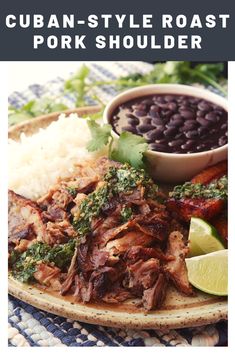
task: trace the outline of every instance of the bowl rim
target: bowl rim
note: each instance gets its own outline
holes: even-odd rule
[[[188,95],[193,96],[207,100],[219,105],[228,112],[228,102],[226,98],[219,95],[205,88],[181,84],[161,83],[163,84],[153,84],[140,86],[125,90],[114,97],[110,101],[106,106],[103,113],[103,123],[110,123],[109,119],[109,115],[116,109],[118,105],[133,99],[143,96],[143,97],[148,95],[155,94],[154,90],[160,89],[160,93],[162,94],[166,93],[171,94],[183,94],[187,95],[187,93],[182,93],[183,90],[189,90]],[[167,157],[182,158],[188,159],[194,156],[201,156],[226,150],[228,149],[228,143],[225,145],[212,150],[202,151],[204,152],[184,153],[180,153],[182,154],[164,152],[148,150],[147,149],[146,153],[153,156],[156,155]],[[112,128],[112,133],[114,137],[119,138],[119,136]]]

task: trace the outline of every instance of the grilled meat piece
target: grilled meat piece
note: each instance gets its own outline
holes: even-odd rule
[[[213,181],[213,180],[218,179],[225,175],[227,175],[227,161],[222,161],[213,166],[210,167],[204,170],[200,173],[195,176],[191,181],[193,183],[208,184]]]
[[[36,239],[41,242],[45,237],[46,232],[46,228],[42,218],[42,213],[40,209],[36,203],[21,196],[9,190],[8,195],[9,206],[8,207],[8,234],[9,242],[19,246],[21,239],[25,239],[29,240]]]
[[[183,239],[183,235],[180,232],[177,231],[170,233],[167,246],[167,255],[174,255],[174,260],[169,261],[164,267],[165,272],[180,291],[188,295],[192,295],[192,288],[188,280],[186,263],[185,262],[185,257],[188,252],[188,247],[185,246]]]
[[[192,187],[192,196],[184,196],[188,193],[181,195],[177,197],[172,196],[166,201],[167,209],[173,213],[177,217],[182,221],[186,222],[190,221],[191,217],[198,217],[206,220],[210,220],[222,212],[226,204],[226,202],[223,197],[220,198],[211,194],[205,197],[199,193],[197,195],[197,190],[200,190],[200,184],[205,185],[209,184],[213,189],[213,182],[214,182],[227,174],[227,161],[223,161],[213,166],[208,168],[197,175],[191,180],[191,184],[187,187],[187,183],[185,184],[187,192],[187,188],[194,184],[199,184],[197,189],[197,185],[195,185],[195,192]]]
[[[201,199],[194,198],[196,199],[177,199],[171,198],[167,200],[167,208],[175,214],[181,221],[189,222],[192,217],[198,217],[207,220],[209,220],[218,214],[223,210],[225,204],[224,200],[220,199]]]

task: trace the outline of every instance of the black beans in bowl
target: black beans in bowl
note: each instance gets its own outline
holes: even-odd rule
[[[186,95],[166,94],[155,94],[134,99],[126,102],[117,107],[112,115],[110,122],[115,132],[119,134],[125,130],[144,137],[148,143],[150,150],[169,153],[187,154],[201,152],[215,149],[227,144],[227,112],[224,108],[204,99]]]

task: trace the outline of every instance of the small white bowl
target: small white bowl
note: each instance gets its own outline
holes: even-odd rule
[[[228,144],[213,150],[189,154],[184,154],[166,153],[148,150],[146,153],[146,157],[149,165],[149,171],[154,179],[167,183],[177,183],[189,180],[200,171],[223,160],[227,159]],[[105,123],[109,123],[113,113],[118,106],[133,99],[155,94],[168,94],[187,95],[207,100],[222,107],[227,111],[228,109],[227,100],[220,96],[207,90],[191,86],[176,84],[153,84],[130,89],[123,92],[112,99],[106,107],[104,111],[103,119]],[[118,138],[119,136],[113,131],[114,137]]]

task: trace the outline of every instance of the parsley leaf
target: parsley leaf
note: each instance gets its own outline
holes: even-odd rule
[[[143,159],[144,152],[146,152],[148,148],[148,146],[144,138],[133,134],[129,132],[125,132],[121,133],[120,138],[118,139],[116,147],[112,150],[111,154],[111,158],[122,163],[128,163],[132,166],[137,169],[140,168],[144,168],[144,164]]]
[[[109,143],[112,138],[111,133],[112,128],[110,124],[105,124],[101,126],[93,120],[87,120],[87,123],[91,133],[92,139],[88,142],[87,146],[87,150],[90,152],[94,152],[95,151],[100,150]]]

